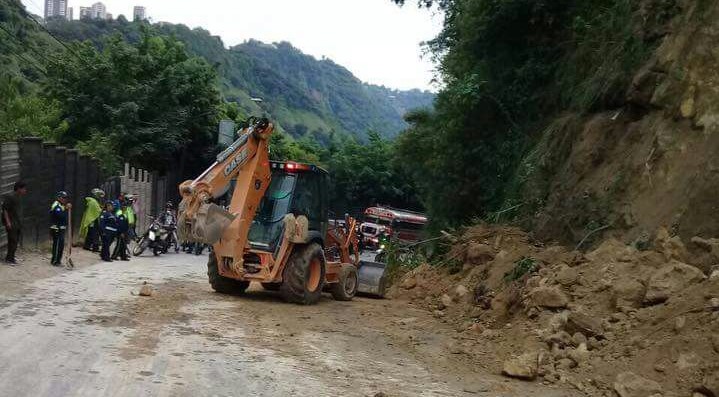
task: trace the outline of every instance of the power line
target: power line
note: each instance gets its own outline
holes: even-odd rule
[[[35,62],[32,61],[25,57],[25,54],[15,51],[11,51],[15,55],[19,57],[23,60],[37,69],[47,77],[47,70],[40,66]],[[24,43],[20,42],[19,39],[10,33],[5,27],[0,24],[0,29],[8,35],[12,39],[22,46]],[[35,51],[31,47],[27,46],[32,50]]]
[[[90,65],[76,52],[69,46],[64,42],[55,36],[52,32],[30,15],[24,7],[19,7],[17,8],[21,15],[34,23],[41,29],[44,31],[68,51],[71,53],[82,62],[85,62],[87,66],[93,67]]]

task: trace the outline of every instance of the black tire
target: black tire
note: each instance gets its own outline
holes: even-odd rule
[[[282,283],[263,283],[261,284],[263,288],[264,289],[268,291],[279,291],[281,287]]]
[[[147,239],[143,236],[136,244],[134,248],[133,249],[133,254],[134,256],[138,256],[142,255],[147,248],[149,243]]]
[[[159,256],[162,252],[162,248],[158,246],[155,246],[153,249],[153,255],[155,256]]]
[[[343,264],[339,276],[339,282],[332,284],[330,291],[334,299],[338,301],[351,301],[354,297],[357,291],[358,285],[358,272],[356,266],[349,264]]]
[[[324,253],[320,245],[316,243],[312,243],[307,245],[296,245],[287,263],[283,272],[283,281],[280,290],[285,300],[289,302],[306,305],[315,304],[320,300],[325,280],[325,260]]]
[[[251,282],[237,280],[225,277],[219,274],[216,255],[210,254],[208,261],[208,272],[207,272],[210,285],[218,293],[238,295],[244,293],[249,286]]]

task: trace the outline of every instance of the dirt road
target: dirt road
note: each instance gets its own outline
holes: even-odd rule
[[[349,303],[337,302],[326,296],[317,306],[303,307],[282,303],[276,294],[255,290],[243,297],[222,296],[211,291],[205,279],[204,258],[181,255],[144,258],[127,263],[99,264],[60,274],[29,284],[27,289],[0,296],[0,395],[33,396],[305,396],[372,396],[381,392],[389,396],[570,396],[568,392],[475,372],[469,361],[447,349],[454,331],[425,312],[399,302],[361,299]],[[135,295],[145,281],[155,290],[152,297],[142,297]]]

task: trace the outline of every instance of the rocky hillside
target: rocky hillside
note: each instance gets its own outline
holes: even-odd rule
[[[392,138],[407,126],[403,117],[409,109],[431,107],[435,95],[421,90],[400,91],[363,83],[345,68],[328,59],[319,60],[302,52],[287,42],[269,44],[252,40],[228,49],[220,38],[203,29],[190,29],[185,25],[162,23],[149,27],[163,34],[170,35],[184,42],[190,52],[203,57],[219,70],[221,88],[227,100],[238,102],[247,113],[270,113],[284,130],[295,137],[312,136],[322,141],[332,132],[352,134],[363,140],[370,129]],[[106,36],[119,33],[132,42],[138,40],[143,25],[121,19],[113,21],[98,21],[90,20],[72,21],[56,20],[49,23],[48,28],[57,36],[65,40],[90,40],[99,45]],[[259,105],[250,98],[260,98],[264,101]]]
[[[543,245],[517,228],[476,226],[457,237],[443,262],[453,269],[423,265],[406,274],[391,291],[393,298],[415,302],[457,329],[455,340],[447,348],[476,362],[478,366],[509,377],[576,389],[590,396],[616,396],[625,397],[676,396],[719,397],[719,266],[719,240],[695,238],[686,244],[678,237],[670,237],[667,230],[660,229],[648,246],[640,250],[613,239],[605,241],[587,255],[559,245]]]
[[[531,170],[524,192],[524,201],[538,203],[538,210],[525,225],[536,230],[541,237],[576,242],[598,229],[623,238],[625,242],[645,244],[653,231],[662,225],[684,238],[719,235],[719,224],[716,220],[719,185],[719,165],[715,154],[719,149],[719,79],[719,56],[714,48],[719,37],[719,0],[677,1],[680,12],[666,25],[654,32],[663,37],[657,49],[634,76],[621,106],[590,114],[565,113],[546,129],[540,142],[525,160],[523,172]],[[589,238],[598,237],[602,233],[596,233]]]

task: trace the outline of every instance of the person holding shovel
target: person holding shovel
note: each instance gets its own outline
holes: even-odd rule
[[[72,206],[69,202],[69,193],[62,191],[57,194],[57,198],[51,206],[50,211],[51,224],[50,229],[50,233],[53,241],[51,263],[54,266],[61,266],[62,257],[65,245],[65,236],[67,228],[69,216],[69,212]]]

